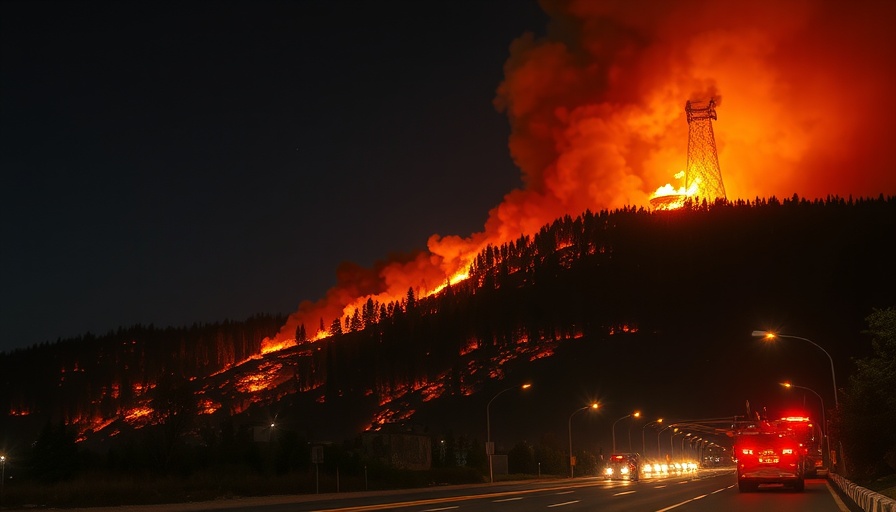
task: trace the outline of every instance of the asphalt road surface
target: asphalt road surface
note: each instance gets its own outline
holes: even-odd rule
[[[655,479],[643,479],[639,482],[609,481],[595,477],[557,480],[539,480],[488,485],[452,486],[402,491],[283,496],[226,500],[198,503],[107,508],[77,509],[82,511],[165,512],[226,511],[231,512],[357,512],[380,511],[413,512],[594,512],[667,512],[756,512],[848,512],[855,509],[854,504],[844,503],[825,479],[807,479],[804,493],[777,486],[763,486],[755,493],[740,493],[737,488],[734,470],[702,470],[696,474]]]

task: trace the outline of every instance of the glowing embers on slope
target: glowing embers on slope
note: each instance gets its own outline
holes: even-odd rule
[[[412,417],[415,411],[406,407],[398,410],[395,410],[387,407],[375,415],[370,425],[367,429],[369,431],[377,431],[381,429],[384,424],[400,422],[408,419]]]
[[[235,384],[236,390],[243,393],[254,393],[275,387],[283,364],[279,362],[267,361],[260,364],[256,372],[245,375],[238,380]]]
[[[86,418],[82,417],[68,420],[68,424],[77,426],[76,442],[82,442],[86,440],[89,433],[101,431],[118,420],[117,416],[110,418]]]
[[[479,340],[475,337],[467,340],[464,346],[461,347],[459,355],[464,356],[470,353],[479,348]]]
[[[201,415],[210,415],[214,413],[221,408],[221,404],[214,401],[208,398],[204,398],[199,400],[198,405],[198,413]]]
[[[124,420],[136,428],[141,428],[151,422],[154,411],[154,409],[146,405],[142,405],[131,409],[124,414]]]
[[[427,402],[442,396],[446,390],[445,381],[448,377],[447,372],[438,376],[432,381],[418,381],[408,385],[400,385],[391,390],[383,389],[378,391],[379,398],[378,403],[381,406],[397,401],[415,393],[419,392],[423,402]]]
[[[637,326],[631,326],[626,324],[622,324],[624,325],[613,326],[609,328],[609,335],[614,335],[622,333],[637,333],[639,329]]]

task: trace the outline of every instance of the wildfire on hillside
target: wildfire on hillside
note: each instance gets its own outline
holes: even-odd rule
[[[231,387],[242,396],[227,408],[231,413],[284,395],[289,384],[301,392],[318,389],[320,383],[297,385],[293,367],[273,358],[293,347],[330,338],[330,322],[343,322],[373,304],[401,303],[411,289],[416,297],[429,296],[465,279],[473,259],[483,251],[538,232],[545,225],[562,216],[635,205],[674,210],[702,192],[700,179],[678,186],[668,183],[654,190],[683,159],[687,133],[682,98],[727,96],[726,122],[719,132],[719,158],[731,185],[731,197],[794,191],[824,195],[834,192],[878,194],[880,190],[869,190],[863,173],[892,169],[888,129],[873,130],[878,112],[893,111],[893,67],[878,64],[892,62],[893,46],[881,47],[875,38],[892,18],[894,6],[886,2],[846,11],[832,3],[807,2],[784,5],[774,1],[725,3],[697,0],[665,3],[647,17],[637,3],[544,0],[543,6],[557,23],[546,37],[524,34],[513,42],[493,104],[511,121],[509,148],[525,187],[510,191],[489,213],[482,230],[468,236],[432,234],[424,250],[390,257],[367,268],[348,262],[337,267],[335,284],[320,300],[301,302],[276,335],[263,341],[260,355],[229,367],[219,375],[221,389]],[[465,340],[460,355],[468,359],[460,387],[464,394],[474,393],[482,380],[502,378],[501,364],[523,357],[533,360],[550,356],[557,341],[527,340],[521,335],[515,350],[497,355],[490,363],[477,362],[478,340]],[[411,403],[430,401],[445,393],[445,376],[367,392],[377,396],[380,409],[370,427],[413,414]],[[143,406],[119,413],[129,422],[139,426],[153,411]],[[836,105],[849,96],[851,106],[834,116],[819,116],[819,105]],[[201,410],[213,411],[224,406],[209,397],[202,397]],[[845,70],[849,78],[849,90],[831,69]],[[610,333],[636,332],[636,326],[616,326]],[[814,65],[819,54],[826,55],[824,68]],[[685,183],[685,170],[673,176]],[[864,170],[844,174],[843,168]],[[814,169],[811,181],[805,169]]]
[[[680,167],[688,138],[682,102],[689,98],[726,98],[725,122],[718,132],[720,165],[728,181],[727,196],[734,198],[778,193],[878,195],[877,182],[896,183],[886,170],[892,168],[889,118],[878,113],[893,110],[894,94],[893,45],[883,45],[896,7],[888,1],[869,4],[850,10],[831,2],[782,3],[771,0],[724,3],[700,0],[651,4],[648,10],[639,2],[595,2],[587,0],[546,0],[540,3],[553,22],[544,37],[526,33],[513,41],[493,105],[510,120],[509,150],[525,186],[511,191],[489,213],[482,230],[468,236],[432,234],[424,250],[378,262],[368,269],[346,262],[337,269],[335,285],[318,301],[303,301],[277,334],[263,344],[265,353],[295,345],[297,328],[306,327],[310,342],[330,335],[323,326],[363,308],[368,299],[383,305],[402,299],[410,288],[419,296],[430,295],[464,274],[477,253],[534,233],[554,219],[583,212],[639,206],[673,210],[695,195],[712,200],[716,195],[701,193],[702,183],[655,186],[668,181],[669,168]],[[844,97],[850,98],[850,107],[834,116],[819,115],[819,106],[841,104]],[[827,65],[815,66],[822,54]],[[843,173],[845,167],[863,172]],[[884,125],[875,130],[869,123]],[[849,76],[847,83],[836,76]]]

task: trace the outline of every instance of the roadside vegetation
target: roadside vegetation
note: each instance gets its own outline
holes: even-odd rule
[[[896,308],[891,307],[887,309],[875,310],[866,319],[872,342],[872,356],[855,360],[856,370],[850,377],[848,386],[843,392],[842,409],[834,420],[834,435],[842,440],[846,466],[845,476],[857,484],[896,499],[896,406],[896,325]]]

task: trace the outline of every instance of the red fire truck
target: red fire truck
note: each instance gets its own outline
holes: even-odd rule
[[[737,472],[739,491],[744,492],[757,491],[760,484],[781,484],[792,487],[796,492],[804,491],[806,462],[805,450],[796,434],[789,424],[776,421],[761,420],[738,426],[733,433],[734,439],[733,454],[737,462]]]
[[[807,476],[813,477],[827,474],[828,469],[825,465],[823,455],[823,437],[821,427],[808,417],[804,416],[788,416],[776,421],[778,429],[792,432],[795,437],[800,443],[804,451],[805,472]]]

